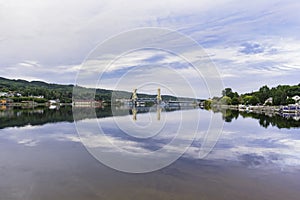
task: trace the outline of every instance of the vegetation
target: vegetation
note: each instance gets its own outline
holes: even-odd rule
[[[290,98],[296,95],[300,95],[300,84],[291,86],[287,85],[279,85],[276,87],[270,88],[266,85],[261,87],[258,91],[243,94],[239,95],[236,91],[235,93],[231,88],[225,88],[222,92],[222,97],[215,97],[204,102],[204,107],[209,108],[213,105],[236,105],[240,104],[249,105],[283,105],[292,104],[296,103],[294,99]],[[267,98],[272,98],[272,102],[266,102]]]
[[[12,97],[9,97],[15,102],[30,101],[34,101],[38,103],[44,103],[50,100],[54,100],[59,99],[61,103],[71,103],[73,93],[74,85],[51,84],[39,81],[31,81],[31,82],[24,80],[13,80],[0,77],[0,92],[7,92],[11,93]],[[102,101],[110,102],[113,93],[121,97],[130,97],[132,92],[120,91],[115,91],[103,89],[86,88],[78,86],[75,86],[77,96],[75,97],[78,99],[94,99],[97,101],[101,100]],[[176,100],[177,98],[173,96],[167,95],[162,95],[162,99],[165,101],[172,100]],[[157,95],[140,94],[137,95],[141,98],[155,98]],[[36,98],[36,96],[44,96],[42,97]],[[92,97],[91,95],[96,95]]]
[[[53,99],[59,99],[61,103],[62,102],[63,102],[67,103],[72,101],[72,95],[73,85],[48,84],[48,83],[43,82],[39,81],[34,81],[30,82],[25,80],[13,80],[2,78],[0,76],[0,91],[3,92],[14,92],[12,93],[16,96],[12,99],[17,102],[24,100],[28,100],[41,101]],[[38,98],[34,98],[29,96],[42,96],[45,98],[42,100],[38,100]],[[16,93],[17,94],[21,94],[23,96],[21,97],[17,97]]]

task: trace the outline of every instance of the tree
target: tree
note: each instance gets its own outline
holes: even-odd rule
[[[266,86],[262,86],[259,90],[257,94],[257,98],[258,97],[260,102],[263,103],[270,97],[269,94],[270,96],[270,91],[269,87],[265,85]]]
[[[290,98],[289,97],[286,101],[287,104],[295,104],[296,103],[294,99]]]
[[[263,104],[267,99],[271,97],[273,98],[273,102],[272,104],[268,103],[267,105],[282,105],[291,104],[295,101],[287,98],[288,96],[291,97],[298,95],[300,96],[300,84],[297,85],[292,85],[294,86],[286,85],[279,85],[270,89],[267,85],[260,87],[258,91],[243,94],[239,96],[239,94],[235,92],[230,88],[225,88],[222,92],[222,97],[227,97],[231,98],[231,103],[232,105],[236,105],[240,103],[242,104],[251,105],[255,105],[259,103]],[[224,98],[223,101],[225,101]]]
[[[233,97],[231,103],[232,105],[236,105],[240,104],[239,98],[237,97]]]
[[[222,96],[228,96],[232,93],[232,89],[230,88],[225,88],[222,92]]]
[[[260,102],[259,101],[258,97],[254,96],[246,95],[248,96],[244,96],[243,100],[246,105],[256,105]]]
[[[226,96],[223,96],[220,101],[222,103],[220,104],[227,105],[231,105],[232,101],[230,97]]]
[[[211,109],[212,100],[210,99],[206,100],[204,102],[204,108],[208,110]]]
[[[235,97],[239,97],[239,94],[237,92],[233,92],[231,88],[225,88],[222,92],[222,96],[227,96],[231,98],[231,99]]]
[[[255,105],[259,104],[259,100],[258,97],[254,96],[253,95],[251,99],[250,97],[250,102],[249,100],[250,105]]]
[[[273,104],[276,105],[284,105],[288,102],[286,102],[287,98],[287,94],[286,93],[282,88],[278,88],[274,93],[273,100]]]

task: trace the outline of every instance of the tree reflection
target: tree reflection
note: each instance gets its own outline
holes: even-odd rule
[[[120,116],[131,115],[137,119],[137,114],[140,114],[150,112],[150,108],[146,107],[140,108],[136,110],[136,112],[131,109],[127,108],[118,109],[117,114],[112,112],[112,107],[95,108],[91,107],[73,108],[70,106],[67,106],[54,109],[50,109],[47,107],[42,107],[23,109],[25,108],[10,108],[0,109],[0,129],[8,127],[19,127],[29,125],[42,125],[47,123],[68,122],[74,122],[73,112],[79,112],[81,115],[76,115],[77,119],[74,120],[79,120],[93,118],[100,118],[111,117],[114,115]],[[240,112],[236,110],[222,109],[213,108],[212,111],[215,113],[221,113],[222,117],[225,122],[229,123],[236,119],[240,116],[244,118],[250,118],[257,119],[261,127],[267,128],[271,126],[278,127],[279,129],[284,128],[296,128],[300,126],[299,114],[286,114],[282,116],[275,114],[270,115],[251,112]],[[161,119],[160,118],[160,112],[162,111],[160,108],[156,110],[157,114],[157,120]],[[170,109],[165,108],[164,111],[169,112],[174,111],[179,109],[169,108]]]
[[[295,113],[294,114],[292,113],[288,115],[286,113],[285,115],[275,114],[275,113],[271,115],[271,114],[268,115],[264,113],[244,112],[240,112],[236,110],[214,108],[214,109],[211,110],[215,113],[220,112],[218,113],[222,113],[222,117],[225,122],[232,122],[233,119],[237,119],[240,116],[244,118],[250,118],[257,119],[261,127],[268,128],[269,126],[278,127],[279,129],[284,128],[289,128],[287,129],[300,127],[300,122],[299,117],[300,115]]]

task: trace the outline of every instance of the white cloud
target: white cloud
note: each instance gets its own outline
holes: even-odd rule
[[[41,2],[36,0],[24,1],[17,0],[0,3],[0,53],[2,57],[0,64],[1,76],[12,78],[21,78],[63,83],[73,83],[80,64],[88,53],[100,42],[114,35],[132,28],[145,27],[165,27],[175,29],[190,36],[204,46],[222,72],[222,76],[226,85],[235,85],[237,90],[244,91],[251,89],[250,85],[254,84],[252,88],[264,84],[275,85],[274,76],[278,83],[295,83],[299,80],[294,74],[299,71],[299,58],[298,54],[300,46],[299,28],[300,20],[299,12],[300,4],[296,1],[254,1],[241,3],[237,1],[189,1],[175,0],[160,1],[156,0],[144,2],[138,1],[123,1],[119,0],[109,1],[88,0],[75,2],[70,0],[58,1],[48,0]],[[262,53],[246,55],[240,52],[241,45],[246,42],[259,43],[264,49]],[[137,54],[122,61],[125,67],[143,59],[145,54]],[[117,68],[116,62],[111,69]]]

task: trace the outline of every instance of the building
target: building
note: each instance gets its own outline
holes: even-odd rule
[[[7,103],[6,99],[0,99],[0,105],[6,105]]]
[[[298,103],[300,100],[300,96],[296,95],[291,98],[296,102],[294,103]]]
[[[35,96],[31,95],[32,96],[28,96],[30,97],[38,99],[41,99],[45,97],[42,95]]]
[[[19,93],[11,92],[12,91],[8,92],[0,92],[0,97],[12,97],[17,96],[18,97],[23,96]]]
[[[102,102],[101,101],[89,100],[76,100],[74,101],[73,102],[73,106],[76,107],[100,107],[102,106]]]
[[[59,103],[57,100],[50,100],[48,101],[50,105],[56,104]]]
[[[13,103],[13,100],[8,98],[4,99],[0,99],[0,105],[9,105]]]
[[[8,95],[8,93],[6,92],[0,92],[0,97],[7,97]]]
[[[273,98],[271,97],[267,99],[264,103],[264,105],[271,104],[273,104]]]

